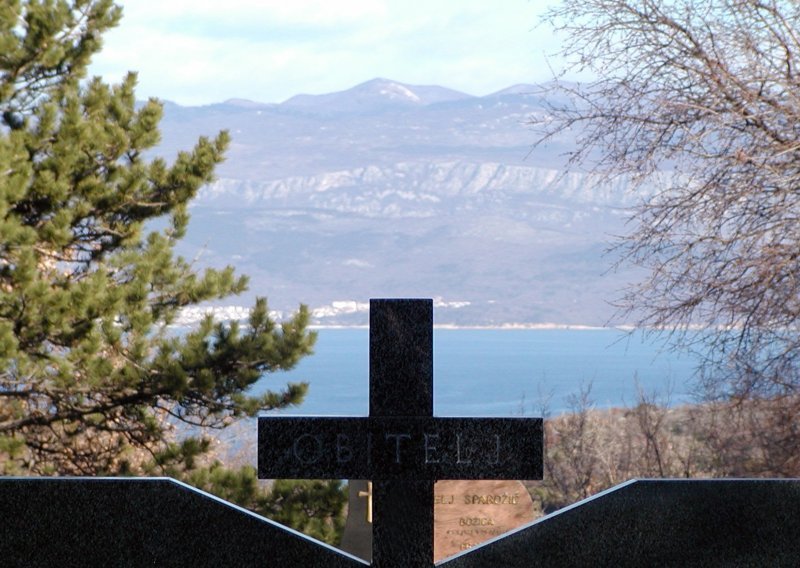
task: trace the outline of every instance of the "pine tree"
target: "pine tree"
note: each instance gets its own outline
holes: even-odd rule
[[[312,350],[316,335],[307,331],[309,315],[305,306],[280,326],[269,317],[266,300],[257,299],[247,325],[217,323],[210,317],[180,338],[167,329],[183,307],[243,292],[248,282],[230,267],[198,273],[188,261],[173,254],[174,245],[185,233],[189,219],[186,207],[201,186],[210,181],[228,143],[227,133],[200,139],[192,150],[179,153],[173,164],[143,156],[158,143],[162,106],[155,98],[139,106],[135,100],[136,75],[131,73],[118,85],[110,86],[98,78],[86,79],[89,58],[101,48],[101,34],[120,21],[121,9],[110,0],[5,0],[0,6],[0,340],[0,474],[72,475],[174,474],[188,479],[197,468],[197,456],[208,449],[208,440],[191,437],[178,443],[170,439],[170,424],[181,423],[221,429],[237,418],[300,403],[308,385],[293,383],[255,398],[246,391],[266,373],[289,369]]]
[[[332,545],[339,545],[344,528],[345,520],[344,512],[347,499],[346,489],[340,480],[275,480],[268,490],[259,487],[255,468],[247,466],[237,470],[226,469],[217,462],[208,467],[195,469],[186,479],[188,483],[224,498]]]

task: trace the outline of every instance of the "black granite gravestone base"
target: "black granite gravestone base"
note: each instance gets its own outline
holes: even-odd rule
[[[3,568],[72,567],[253,567],[363,567],[367,564],[340,551],[178,482],[169,479],[47,478],[0,478],[0,564]]]
[[[565,566],[664,567],[771,567],[800,565],[800,480],[641,480],[627,483],[535,522],[500,539],[492,541],[438,564],[444,568],[465,568],[488,567],[521,568]]]
[[[314,568],[367,566],[365,562],[169,479],[0,478],[0,567],[64,567],[201,567],[210,566]],[[574,566],[775,567],[800,565],[800,480],[649,480],[629,482],[436,565],[445,568],[517,568]],[[430,560],[406,557],[412,546],[394,551],[407,568],[432,566]],[[405,511],[396,511],[384,526],[415,525]],[[413,539],[413,531],[398,528],[399,532]]]

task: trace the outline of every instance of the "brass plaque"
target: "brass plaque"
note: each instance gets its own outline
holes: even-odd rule
[[[534,503],[524,485],[520,481],[500,480],[478,481],[468,480],[443,480],[435,483],[434,498],[434,562],[439,561],[532,521],[536,516]]]

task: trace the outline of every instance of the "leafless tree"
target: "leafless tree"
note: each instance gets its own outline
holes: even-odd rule
[[[643,196],[630,232],[620,243],[623,262],[646,268],[646,278],[629,290],[620,301],[621,312],[643,327],[677,329],[676,339],[702,347],[708,358],[703,377],[722,397],[793,396],[800,387],[800,35],[800,2],[779,0],[565,0],[546,17],[564,35],[565,74],[554,85],[564,93],[546,116],[535,120],[538,146],[571,133],[578,139],[569,157],[571,166],[588,168],[605,181],[623,177]],[[576,84],[562,80],[574,71],[592,80]]]
[[[649,476],[666,477],[667,473],[665,463],[667,459],[668,437],[665,431],[665,419],[667,415],[667,405],[656,404],[656,395],[645,392],[644,388],[637,382],[637,397],[638,403],[632,411],[637,423],[639,432],[644,441],[642,455],[642,461],[646,472]]]
[[[545,462],[547,483],[553,487],[551,499],[555,502],[554,510],[589,496],[598,490],[595,484],[597,461],[595,450],[597,446],[597,430],[592,424],[592,415],[591,384],[582,385],[579,393],[568,395],[567,401],[570,411],[558,420],[548,420],[545,424],[545,440],[547,451]]]

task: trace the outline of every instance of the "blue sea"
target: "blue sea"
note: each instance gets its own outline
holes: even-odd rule
[[[494,416],[541,415],[544,402],[550,415],[570,411],[569,397],[579,394],[582,388],[591,387],[590,397],[596,408],[636,404],[637,382],[645,392],[669,395],[668,402],[673,405],[691,401],[691,383],[697,363],[697,359],[664,348],[663,342],[646,338],[640,333],[631,333],[612,329],[435,329],[434,334],[434,413],[439,416]],[[304,358],[293,371],[267,375],[255,385],[253,393],[279,388],[287,382],[309,382],[309,392],[303,405],[282,412],[295,415],[343,415],[364,416],[368,414],[368,371],[369,333],[367,329],[321,329],[314,355]]]

